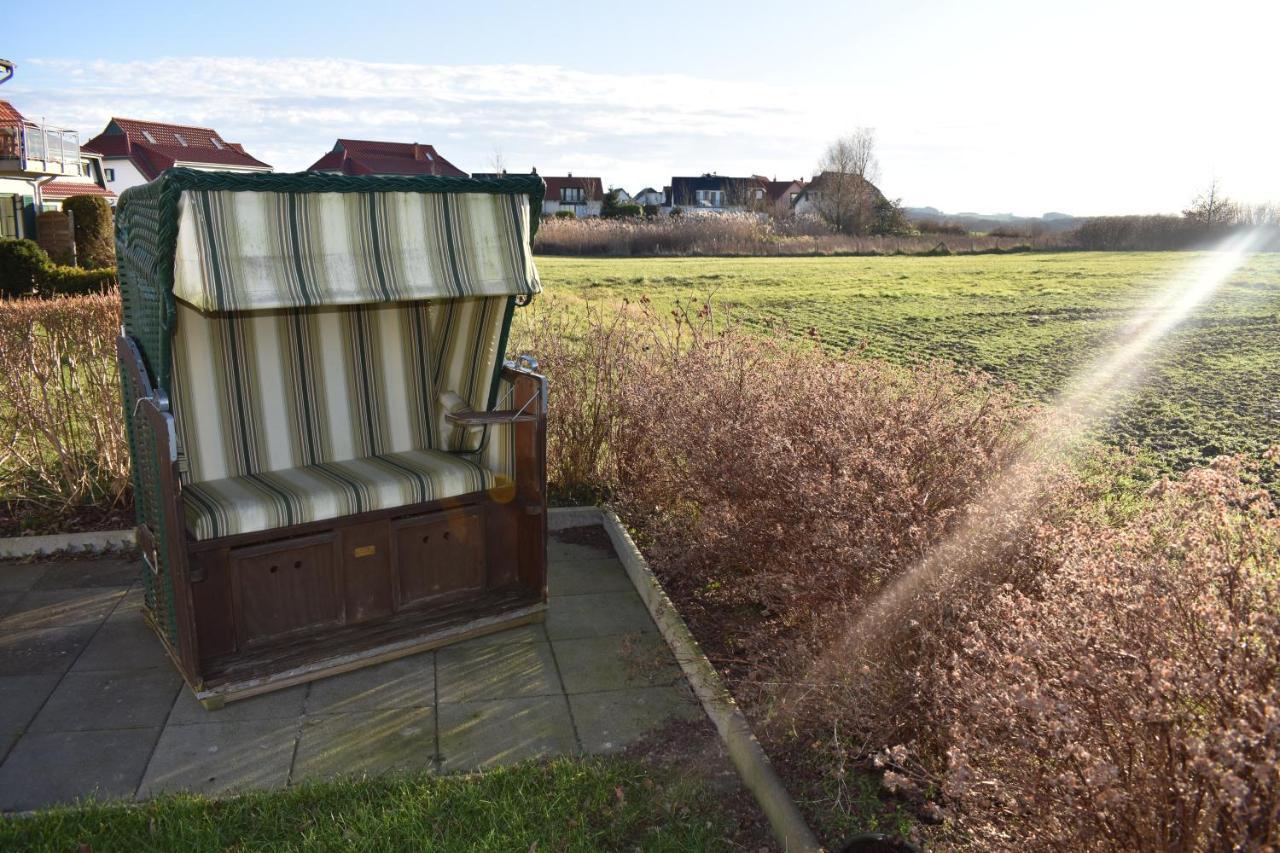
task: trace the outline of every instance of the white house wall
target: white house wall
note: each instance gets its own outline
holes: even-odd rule
[[[140,184],[147,183],[147,179],[128,158],[122,158],[104,157],[103,162],[104,169],[114,169],[115,180],[106,180],[106,187],[118,195],[126,189]]]

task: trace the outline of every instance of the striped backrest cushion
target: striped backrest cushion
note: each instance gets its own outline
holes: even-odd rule
[[[478,412],[487,410],[501,343],[502,333],[509,323],[512,301],[500,297],[441,301],[432,303],[429,313],[431,324],[429,336],[433,344],[434,379],[437,404],[441,395],[447,392],[455,393]],[[470,452],[478,449],[485,433],[482,428],[460,428],[443,419],[443,407],[438,407],[438,423],[439,449]]]
[[[390,453],[424,449],[473,451],[481,445],[483,430],[458,430],[437,417],[439,393],[454,390],[478,410],[486,409],[511,301],[508,296],[454,300],[207,314],[179,302],[173,353],[172,401],[181,455],[183,481],[195,482]]]

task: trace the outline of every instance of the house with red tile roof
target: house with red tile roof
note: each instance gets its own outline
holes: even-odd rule
[[[182,166],[205,170],[249,172],[272,172],[272,167],[247,153],[240,144],[227,141],[211,128],[118,118],[112,118],[102,133],[85,143],[84,149],[102,156],[107,187],[117,193],[129,187],[150,181],[170,167]]]
[[[338,139],[333,148],[308,168],[308,171],[353,175],[430,175],[468,177],[466,173],[441,156],[431,144],[405,143],[364,140]]]
[[[9,102],[0,100],[0,238],[36,238],[37,215],[46,210],[59,210],[64,199],[74,195],[101,195],[113,202],[116,196],[105,187],[101,158],[80,146],[78,132],[29,119]]]
[[[579,218],[600,216],[604,196],[603,183],[599,177],[575,177],[570,173],[562,177],[543,177],[546,187],[542,210],[542,215],[553,215],[561,211],[571,211]]]

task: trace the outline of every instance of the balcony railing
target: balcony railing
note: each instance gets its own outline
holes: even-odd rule
[[[18,160],[20,170],[43,172],[55,174],[78,174],[81,160],[80,148],[77,131],[23,121],[0,124],[0,160]]]

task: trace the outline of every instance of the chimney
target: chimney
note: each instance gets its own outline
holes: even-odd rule
[[[567,173],[567,177],[572,178],[573,176],[571,171]]]
[[[424,152],[421,145],[418,143],[414,142],[412,146],[413,155],[413,159],[417,161],[421,161],[425,159]]]

